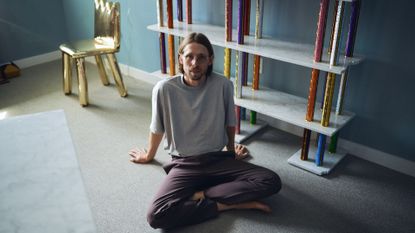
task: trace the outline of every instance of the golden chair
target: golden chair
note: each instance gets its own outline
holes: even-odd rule
[[[79,90],[79,101],[82,106],[88,106],[88,87],[85,72],[85,57],[91,56],[95,56],[96,62],[100,76],[103,85],[109,85],[109,83],[101,55],[106,54],[117,88],[121,97],[127,97],[127,91],[124,85],[119,66],[116,59],[115,53],[119,51],[120,45],[120,4],[117,2],[108,2],[105,0],[94,0],[95,4],[95,12],[94,39],[71,42],[60,45],[60,50],[62,51],[63,73],[63,88],[66,95],[71,94],[72,90],[72,72],[71,63],[75,61],[77,69],[78,84]]]

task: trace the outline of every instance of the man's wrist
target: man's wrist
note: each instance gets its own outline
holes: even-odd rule
[[[233,144],[228,144],[226,147],[227,151],[235,151],[235,145]]]

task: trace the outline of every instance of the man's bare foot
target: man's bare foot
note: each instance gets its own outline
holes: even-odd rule
[[[204,191],[199,191],[195,193],[194,193],[192,197],[191,196],[191,200],[197,201],[199,200],[203,200],[205,198],[204,193]]]
[[[250,202],[240,203],[238,204],[228,205],[220,203],[217,203],[218,209],[220,211],[224,211],[234,209],[254,209],[262,211],[268,213],[272,212],[272,209],[267,205],[257,201],[252,201]]]

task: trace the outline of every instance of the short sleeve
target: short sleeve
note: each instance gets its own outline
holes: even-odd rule
[[[150,127],[150,131],[153,133],[157,134],[161,134],[165,132],[165,130],[163,122],[163,103],[162,86],[162,82],[158,82],[153,89],[152,94],[152,115]]]
[[[225,119],[225,126],[235,126],[236,124],[235,104],[234,103],[234,89],[233,84],[231,81],[227,81],[229,82],[226,82],[224,97],[225,101],[225,110],[226,114]]]

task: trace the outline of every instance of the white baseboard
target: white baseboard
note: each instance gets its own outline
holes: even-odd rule
[[[61,58],[61,53],[58,49],[57,51],[55,51],[47,53],[34,56],[14,61],[15,64],[21,69],[30,67],[36,65],[40,64],[45,63],[56,60]]]
[[[348,153],[360,158],[411,176],[415,178],[415,162],[387,153],[350,141],[339,138],[338,147],[342,149]],[[59,59],[61,55],[60,51],[55,51],[48,53],[39,55],[23,59],[17,60],[14,62],[21,68],[25,68]],[[124,64],[119,63],[120,68],[123,75],[137,79],[155,85],[160,79],[153,74]],[[290,133],[302,137],[303,132],[303,128],[299,127],[259,114],[259,118],[271,125],[273,127]],[[86,58],[87,62],[95,63],[95,59],[91,58]]]
[[[122,63],[119,64],[122,74],[133,78],[138,80],[146,82],[150,84],[155,85],[160,79],[156,77],[152,74],[150,73],[137,68],[128,66],[129,65],[121,64]]]
[[[415,162],[381,151],[359,144],[354,142],[339,138],[338,146],[342,148],[347,148],[348,152],[360,158],[377,164],[391,169],[405,174],[415,177]]]

